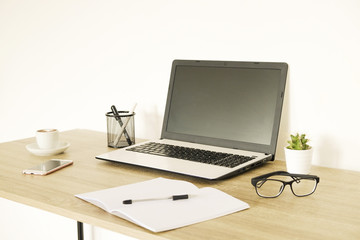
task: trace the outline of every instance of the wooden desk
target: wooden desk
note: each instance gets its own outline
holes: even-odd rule
[[[93,157],[99,154],[113,150],[106,146],[106,134],[87,130],[75,130],[60,133],[62,140],[69,141],[72,146],[64,153],[55,157],[74,160],[74,165],[47,176],[31,176],[22,174],[23,169],[44,161],[53,157],[40,157],[32,155],[25,149],[25,145],[34,142],[34,138],[21,140],[0,144],[0,197],[48,211],[57,214],[82,222],[104,228],[140,239],[281,239],[360,239],[360,172],[355,172],[313,166],[312,173],[320,177],[320,182],[316,191],[313,195],[302,198],[294,197],[288,186],[280,197],[273,199],[266,199],[258,197],[250,182],[251,177],[277,170],[285,170],[285,165],[283,161],[276,161],[227,180],[219,181],[210,181],[143,168],[97,160]],[[246,202],[250,205],[250,209],[212,220],[157,234],[151,232],[127,221],[112,215],[73,196],[76,194],[148,180],[160,176],[165,178],[178,179],[189,181],[200,187],[209,186],[217,188],[229,194]]]

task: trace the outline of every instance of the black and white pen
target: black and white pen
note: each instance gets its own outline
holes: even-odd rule
[[[111,109],[113,114],[115,118],[119,123],[121,128],[123,127],[123,123],[119,114],[118,113],[118,112],[115,106],[113,105],[112,104]],[[126,130],[125,128],[124,130],[124,134],[129,146],[132,145],[132,142],[129,136],[127,131]]]
[[[123,204],[131,204],[136,202],[147,201],[164,200],[168,199],[173,201],[180,200],[188,199],[191,195],[187,194],[184,194],[180,195],[174,195],[166,197],[156,198],[138,199],[128,199],[123,201]]]
[[[121,129],[120,129],[119,133],[116,137],[114,142],[115,144],[116,146],[120,140],[120,139],[122,135],[125,131],[128,124],[131,118],[129,116],[122,125]],[[131,115],[133,114],[137,104],[135,104],[132,109],[129,113]],[[128,143],[130,144],[131,141],[130,138],[127,138]]]

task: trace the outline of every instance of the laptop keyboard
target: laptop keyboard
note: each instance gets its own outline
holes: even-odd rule
[[[215,165],[232,168],[251,160],[256,157],[250,156],[246,156],[226,153],[218,152],[186,147],[177,146],[173,145],[151,142],[145,144],[125,149],[131,151],[142,153],[157,155],[174,158],[198,162]]]

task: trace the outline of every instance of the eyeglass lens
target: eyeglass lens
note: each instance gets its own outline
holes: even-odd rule
[[[316,187],[316,180],[314,179],[302,179],[299,181],[294,181],[291,186],[293,193],[297,196],[305,196],[310,194],[314,192]]]
[[[282,182],[277,180],[271,179],[265,179],[267,180],[259,181],[256,185],[256,189],[258,194],[263,197],[275,197],[279,195],[282,191],[284,186]]]
[[[266,180],[259,181],[256,185],[256,190],[259,195],[263,197],[275,197],[279,196],[282,192],[285,186],[285,185],[282,181],[274,179],[264,179]],[[291,187],[293,193],[297,196],[306,196],[311,194],[315,191],[316,185],[317,183],[315,179],[301,179],[300,181],[296,181],[292,182]]]

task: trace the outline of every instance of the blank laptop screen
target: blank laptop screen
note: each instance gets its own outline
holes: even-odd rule
[[[168,115],[166,131],[172,133],[200,136],[210,138],[231,140],[266,145],[270,145],[272,139],[277,103],[281,89],[280,85],[281,73],[281,69],[260,68],[218,67],[196,66],[178,65],[176,69],[173,82],[170,105],[168,111]]]

